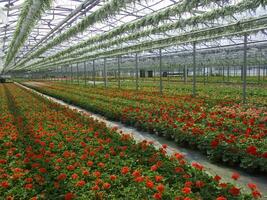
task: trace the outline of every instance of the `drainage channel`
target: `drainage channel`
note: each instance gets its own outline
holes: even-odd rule
[[[212,175],[217,175],[221,176],[223,180],[227,182],[231,182],[236,184],[243,188],[247,188],[247,183],[255,183],[263,195],[263,199],[267,199],[267,176],[263,174],[262,175],[258,174],[251,174],[246,172],[239,168],[230,167],[209,161],[206,156],[197,151],[184,148],[180,147],[174,142],[158,136],[154,134],[150,134],[146,132],[139,131],[132,127],[126,126],[122,123],[108,120],[104,117],[100,115],[92,113],[88,111],[77,106],[71,105],[63,101],[41,93],[33,89],[27,87],[18,83],[14,83],[17,85],[39,95],[52,101],[67,107],[73,110],[83,114],[89,117],[91,117],[100,122],[104,122],[108,127],[112,128],[117,127],[119,132],[121,131],[128,134],[131,134],[135,140],[139,142],[143,140],[152,141],[156,148],[160,148],[164,144],[168,144],[167,153],[171,155],[176,152],[179,152],[185,155],[186,159],[190,162],[197,162],[203,165],[208,173]],[[238,173],[242,176],[237,181],[233,181],[231,178],[233,171]]]

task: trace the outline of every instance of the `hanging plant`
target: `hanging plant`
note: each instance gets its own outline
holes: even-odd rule
[[[253,9],[253,6],[257,4],[251,0],[246,0],[234,5],[227,6],[223,8],[219,8],[205,13],[201,15],[191,17],[187,19],[182,19],[176,22],[170,24],[166,24],[143,31],[134,33],[134,34],[112,40],[101,44],[78,50],[78,52],[75,46],[70,48],[71,49],[67,51],[65,50],[47,58],[43,60],[35,62],[32,65],[49,62],[66,58],[67,57],[73,57],[87,53],[93,51],[97,49],[105,48],[109,47],[113,45],[117,45],[121,43],[126,41],[135,40],[141,37],[149,36],[149,35],[172,30],[180,28],[184,28],[187,26],[195,26],[202,23],[225,17],[225,12],[229,16],[233,15],[233,14],[242,12],[247,10],[248,6]],[[91,43],[96,43],[102,40],[96,39],[100,37],[95,37],[95,40]],[[110,37],[114,37],[112,34]]]
[[[65,33],[62,34],[46,45],[40,49],[35,52],[27,58],[21,62],[16,65],[20,67],[32,59],[37,57],[43,53],[47,50],[53,47],[75,35],[84,30],[91,25],[99,20],[105,20],[108,16],[118,13],[119,9],[129,3],[136,2],[133,0],[124,1],[120,0],[114,0],[111,2],[106,4],[100,9],[88,16],[78,24],[70,29]],[[97,39],[106,39],[130,30],[135,26],[135,29],[140,28],[144,26],[152,25],[154,23],[158,23],[166,18],[159,18],[159,16],[164,16],[165,14],[167,20],[171,16],[179,14],[180,15],[186,12],[189,12],[201,3],[203,5],[207,5],[213,2],[218,2],[224,0],[194,0],[195,3],[192,3],[192,0],[186,0],[181,3],[179,3],[174,6],[158,12],[147,16],[135,22],[132,22],[121,26],[112,31],[114,33],[109,35],[107,38],[108,34],[104,34]],[[87,45],[93,43],[90,39],[86,41],[77,45],[81,48]],[[98,13],[102,13],[103,10],[104,14],[103,16]],[[152,19],[156,19],[158,18],[157,22]],[[70,48],[68,51],[71,52]],[[120,7],[116,7],[120,5]],[[96,38],[93,40],[97,40]],[[166,14],[169,13],[169,15]]]
[[[190,43],[197,41],[212,40],[222,37],[234,35],[241,35],[245,33],[252,33],[261,31],[263,29],[267,28],[266,23],[266,19],[264,20],[257,21],[257,17],[253,19],[247,20],[242,22],[234,23],[230,25],[226,26],[216,27],[216,28],[200,30],[169,38],[157,40],[146,42],[140,44],[128,46],[123,48],[119,48],[108,51],[103,51],[98,53],[77,57],[79,58],[69,58],[59,62],[50,63],[46,65],[38,65],[28,66],[28,68],[36,67],[40,68],[43,67],[50,66],[72,62],[76,62],[80,61],[80,62],[92,59],[98,59],[106,57],[111,57],[125,54],[132,53],[139,51],[146,51],[152,49],[156,49],[165,47],[175,45]]]
[[[11,63],[20,49],[24,44],[28,38],[29,35],[35,25],[40,18],[42,14],[43,13],[51,6],[52,0],[25,0],[24,4],[23,2],[23,7],[19,17],[19,20],[17,24],[16,29],[10,44],[8,52],[5,59],[5,68]]]

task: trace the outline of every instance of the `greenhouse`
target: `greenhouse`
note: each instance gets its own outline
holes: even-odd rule
[[[267,0],[0,0],[0,199],[7,200],[88,200],[154,200],[240,200],[267,199]]]

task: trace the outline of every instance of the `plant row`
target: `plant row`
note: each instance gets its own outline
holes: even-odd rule
[[[266,137],[267,133],[266,124],[266,108],[262,107],[244,107],[240,104],[236,103],[232,100],[214,100],[206,98],[193,98],[184,95],[176,96],[161,96],[155,92],[138,92],[127,90],[92,88],[83,88],[78,86],[59,84],[44,84],[34,88],[39,91],[64,100],[70,103],[80,106],[96,113],[100,113],[110,119],[122,121],[124,123],[138,128],[147,131],[170,138],[180,145],[189,146],[200,150],[212,160],[220,162],[222,161],[231,165],[238,165],[247,170],[259,170],[265,172],[267,171],[267,156]]]
[[[242,193],[238,187],[221,181],[219,176],[211,177],[203,170],[203,165],[196,163],[189,164],[179,152],[170,157],[166,155],[166,144],[157,151],[149,141],[137,143],[128,135],[116,132],[116,129],[109,129],[103,124],[81,115],[67,108],[43,99],[43,98],[13,84],[0,85],[1,107],[1,127],[2,131],[0,137],[0,168],[1,172],[0,181],[0,194],[7,199],[119,199],[181,199],[185,200],[196,199],[215,199],[219,200],[230,199],[246,199],[259,198],[260,194],[254,184],[249,184],[252,194],[248,195]],[[238,178],[235,174],[234,179]]]

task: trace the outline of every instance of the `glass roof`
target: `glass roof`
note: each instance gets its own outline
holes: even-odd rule
[[[51,41],[58,35],[65,32],[70,28],[78,23],[87,16],[101,8],[108,0],[54,0],[51,9],[47,10],[42,14],[41,18],[36,24],[23,46],[16,55],[13,64],[18,62],[39,48],[45,45]],[[83,32],[76,35],[53,47],[45,52],[40,56],[27,63],[29,65],[39,60],[55,54],[71,46],[73,46],[94,36],[108,32],[126,23],[138,20],[148,15],[173,6],[185,0],[140,0],[123,8],[116,14],[111,16],[107,19],[100,22],[96,23],[89,27]],[[140,43],[175,36],[195,30],[225,25],[247,18],[262,16],[267,14],[264,8],[260,7],[254,11],[247,11],[204,23],[192,26],[186,26],[183,28],[155,34],[124,42],[119,45],[113,45],[107,48],[97,50],[96,52],[106,51]],[[3,65],[3,60],[9,49],[9,45],[13,37],[20,12],[24,2],[23,0],[0,0],[0,72]],[[243,0],[229,0],[227,1],[218,1],[218,3],[212,3],[208,6],[204,6],[184,13],[180,16],[172,16],[168,19],[161,22],[156,26],[160,26],[167,24],[183,19],[187,19],[193,16],[203,15],[201,14],[224,6],[224,4],[231,5],[235,5]],[[230,44],[237,44],[243,41],[242,37],[234,37],[199,43],[198,48],[218,47]],[[192,49],[191,45],[176,45],[164,49],[164,53],[178,52]],[[266,40],[266,32],[262,31],[261,33],[249,36],[249,41]],[[123,37],[134,33],[129,31],[112,39]],[[142,27],[139,31],[154,28],[154,25]],[[152,51],[145,53],[149,55]]]

